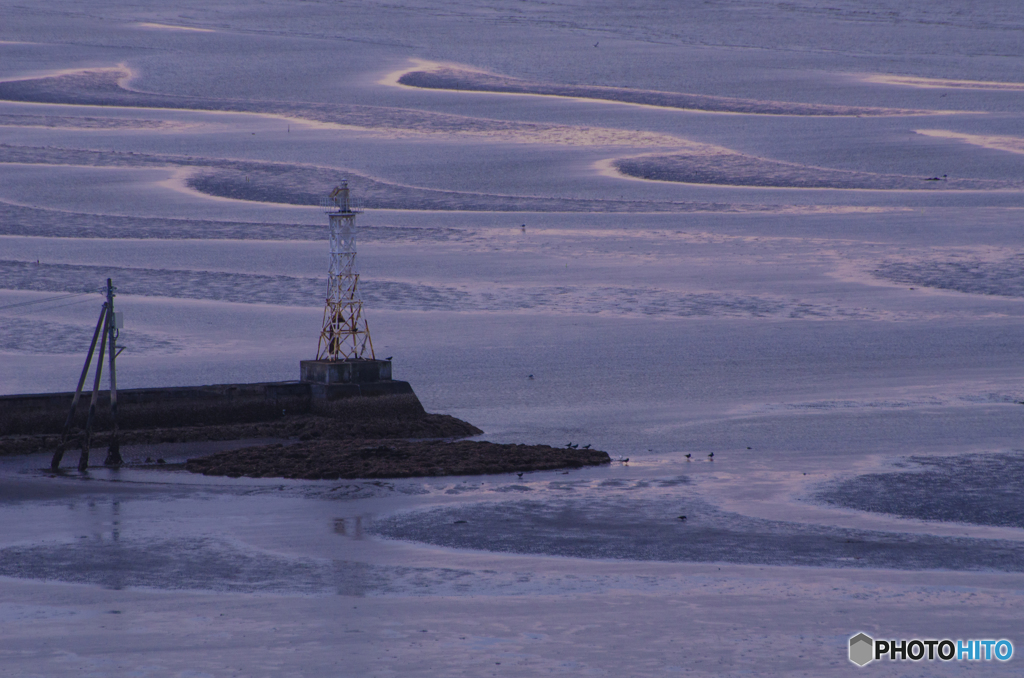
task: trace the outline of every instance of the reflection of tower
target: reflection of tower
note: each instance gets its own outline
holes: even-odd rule
[[[322,202],[330,218],[330,238],[331,258],[328,285],[322,332],[318,343],[317,360],[333,361],[354,359],[375,358],[372,343],[366,322],[362,315],[362,305],[357,288],[359,275],[355,271],[356,244],[355,239],[355,217],[359,213],[351,209],[347,182],[343,182]]]

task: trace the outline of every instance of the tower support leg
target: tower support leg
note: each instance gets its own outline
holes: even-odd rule
[[[67,419],[63,429],[60,442],[51,460],[51,470],[57,470],[61,462],[67,442],[67,438],[71,428],[83,388],[94,353],[96,345],[99,339],[106,314],[106,303],[101,310],[83,369],[75,392]]]
[[[94,385],[92,392],[90,406],[82,442],[82,449],[78,467],[79,472],[85,472],[88,466],[92,427],[94,422],[103,363],[106,342],[101,340],[99,345],[100,349],[95,371]],[[104,303],[105,312],[101,336],[106,334],[108,326],[111,321],[110,308]]]

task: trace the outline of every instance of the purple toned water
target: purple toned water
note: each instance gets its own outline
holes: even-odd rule
[[[738,1],[705,6],[652,3],[272,3],[58,4],[0,7],[0,394],[72,390],[109,276],[125,318],[118,378],[122,387],[294,379],[315,348],[328,260],[327,224],[314,199],[345,177],[360,208],[359,270],[374,345],[431,410],[468,419],[494,441],[589,444],[630,462],[565,474],[341,483],[207,478],[136,468],[49,477],[44,456],[0,459],[0,675],[745,675],[823,675],[846,672],[849,636],[1018,638],[1024,537],[1019,513],[1022,416],[1022,129],[1019,36],[1024,14],[1011,3],[768,2]],[[457,90],[401,86],[401,75],[463,68]],[[173,446],[125,450],[131,461],[158,454],[174,462],[203,450]],[[873,664],[884,675],[934,675],[934,664]],[[473,82],[516,82],[517,93],[464,91]],[[994,675],[1016,675],[1014,660],[982,667]],[[835,115],[884,107],[888,115]]]

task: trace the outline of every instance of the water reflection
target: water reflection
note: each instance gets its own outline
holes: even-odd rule
[[[336,518],[334,521],[334,533],[358,540],[364,539],[364,523],[369,524],[370,516],[364,514],[355,516]]]

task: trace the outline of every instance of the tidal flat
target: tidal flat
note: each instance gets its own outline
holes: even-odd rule
[[[0,676],[224,676],[844,675],[859,670],[847,659],[848,638],[1024,638],[1024,539],[1019,498],[1024,422],[1022,184],[1021,8],[1009,3],[841,1],[688,3],[440,2],[170,2],[158,5],[56,3],[0,7],[0,394],[73,391],[110,276],[124,317],[117,381],[121,389],[294,380],[318,347],[329,258],[327,221],[318,198],[345,179],[356,203],[359,283],[377,355],[393,356],[394,378],[410,382],[424,407],[475,424],[492,443],[604,450],[612,461],[598,466],[443,477],[322,479],[208,476],[183,470],[188,458],[298,441],[301,431],[250,430],[243,440],[129,440],[125,468],[51,472],[46,451],[0,457]],[[876,662],[866,669],[883,676],[1019,675],[1017,656],[1006,662]]]

